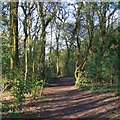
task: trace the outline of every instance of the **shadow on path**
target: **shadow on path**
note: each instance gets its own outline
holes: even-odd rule
[[[60,78],[54,82],[56,83],[51,85],[44,91],[44,96],[48,97],[46,98],[51,98],[50,100],[44,101],[45,100],[41,101],[31,102],[23,106],[25,108],[30,108],[34,107],[35,109],[35,111],[29,111],[21,113],[19,113],[19,116],[25,115],[29,118],[28,114],[32,116],[30,117],[41,118],[49,119],[58,118],[58,119],[65,118],[98,118],[110,118],[111,114],[112,116],[112,117],[117,119],[119,116],[118,110],[120,105],[115,102],[118,101],[117,97],[113,94],[106,94],[102,93],[96,94],[95,92],[87,91],[82,91],[79,89],[73,86],[74,84],[73,79],[71,78]],[[42,107],[41,105],[42,103]]]

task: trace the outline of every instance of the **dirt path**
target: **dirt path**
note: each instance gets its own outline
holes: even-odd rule
[[[53,84],[47,88],[44,92],[44,96],[49,99],[48,100],[38,101],[39,100],[29,101],[29,102],[24,104],[24,107],[19,114],[21,116],[25,116],[25,114],[27,114],[26,117],[44,118],[48,119],[59,118],[57,119],[66,118],[105,118],[118,118],[119,114],[118,111],[119,105],[117,101],[118,101],[118,99],[115,95],[110,93],[110,94],[97,93],[89,91],[82,91],[79,89],[73,86],[75,84],[72,82],[72,78],[60,78],[54,82],[56,83],[54,84]],[[26,108],[26,112],[25,110]]]
[[[117,97],[116,97],[112,94],[98,94],[88,91],[82,91],[73,86],[72,78],[59,78],[61,79],[57,80],[56,84],[53,85],[47,88],[47,90],[43,93],[49,98],[51,98],[51,101],[47,102],[43,107],[41,111],[38,115],[38,117],[49,118],[88,118],[103,118],[105,117],[110,118],[110,115],[112,115],[112,118],[118,118],[118,106],[119,106],[116,102]]]

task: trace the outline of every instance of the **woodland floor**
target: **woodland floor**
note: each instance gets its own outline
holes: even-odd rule
[[[76,87],[74,87],[74,84],[72,78],[60,78],[54,82],[56,83],[54,84],[52,84],[44,90],[44,95],[43,99],[41,98],[36,99],[38,100],[26,100],[23,105],[23,109],[19,112],[15,114],[14,115],[21,117],[30,118],[37,118],[52,119],[56,118],[60,119],[62,118],[66,119],[71,118],[88,118],[86,119],[95,118],[96,120],[99,118],[112,118],[118,119],[120,118],[119,105],[118,97],[111,93],[102,93],[87,91],[82,91]],[[10,114],[3,112],[3,118],[9,117]],[[6,98],[6,101],[4,98],[3,103],[10,101],[9,100],[9,98]]]

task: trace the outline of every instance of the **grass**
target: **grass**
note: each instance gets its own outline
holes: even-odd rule
[[[92,91],[106,93],[115,93],[118,97],[119,95],[119,93],[120,87],[119,87],[115,85],[105,84],[107,85],[90,85],[85,84],[77,86],[83,90],[81,91],[88,91],[86,90]]]
[[[20,118],[19,113],[17,112],[8,113],[7,116],[10,116],[8,117],[10,119],[12,120],[12,118],[16,118],[17,119]],[[9,117],[10,117],[10,118]]]
[[[2,112],[4,112],[8,114],[6,115],[10,114],[8,115],[12,117],[11,115],[15,116],[14,115],[14,114],[11,113],[15,112],[13,113],[17,113],[20,111],[15,107],[17,107],[14,103],[14,102],[9,99],[10,100],[3,100],[2,105]],[[23,104],[27,102],[28,101],[33,102],[35,105],[37,102],[41,102],[41,104],[46,104],[47,102],[51,102],[52,100],[52,99],[45,96],[37,96],[35,100],[32,98],[28,96],[27,95],[23,102]],[[8,95],[7,92],[9,93],[7,90],[4,94],[3,92],[3,96],[6,97],[8,97],[5,95]],[[29,108],[30,107],[26,108],[29,109]]]
[[[60,79],[56,77],[52,78],[54,77],[48,77],[50,78],[46,81],[48,86],[48,84],[51,84],[55,82],[55,80]]]
[[[16,104],[15,106],[13,101],[11,101],[11,97],[9,96],[11,96],[11,92],[7,90],[5,91],[4,92],[2,95],[3,100],[2,105],[2,112],[8,113],[6,114],[11,117],[16,115],[16,114],[20,111],[16,109]],[[50,102],[51,100],[51,98],[48,98],[44,96],[40,97],[42,96],[36,96],[36,98],[34,101],[33,97],[29,96],[31,95],[26,95],[25,99],[23,101],[24,104],[26,101],[31,101],[35,103],[37,102],[41,102],[41,104],[46,104],[46,102]],[[59,78],[50,78],[48,82],[46,83],[50,84],[54,83],[55,80]],[[46,86],[45,89],[47,89]],[[4,99],[7,98],[7,100]]]

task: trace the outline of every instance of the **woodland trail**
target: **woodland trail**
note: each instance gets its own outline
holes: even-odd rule
[[[50,101],[45,103],[42,107],[41,112],[37,114],[37,117],[47,118],[48,119],[59,118],[59,119],[63,118],[67,119],[65,118],[110,118],[111,114],[112,116],[112,118],[118,118],[118,110],[119,104],[116,103],[117,97],[116,98],[114,94],[107,94],[99,93],[88,91],[82,91],[74,86],[74,83],[72,82],[72,78],[60,78],[54,83],[56,83],[47,88],[48,89],[44,91],[44,95],[51,99]]]
[[[16,116],[18,116],[22,119],[23,118],[28,118],[49,119],[47,120],[51,119],[51,120],[55,119],[59,119],[78,118],[88,118],[86,119],[94,118],[98,120],[98,118],[114,118],[118,119],[120,116],[119,117],[120,112],[118,111],[119,107],[118,97],[111,93],[102,93],[87,91],[83,91],[74,86],[73,78],[60,78],[56,80],[55,79],[54,84],[52,84],[46,88],[45,89],[43,94],[44,94],[43,98],[39,98],[35,100],[29,100],[24,103],[23,108]]]

